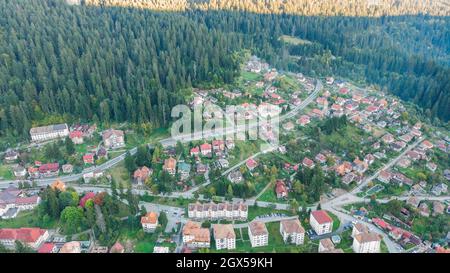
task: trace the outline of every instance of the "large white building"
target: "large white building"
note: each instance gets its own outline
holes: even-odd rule
[[[381,237],[379,234],[372,232],[363,232],[354,236],[353,244],[352,246],[355,253],[380,253]]]
[[[305,231],[300,222],[299,219],[292,219],[290,220],[286,220],[280,221],[280,232],[282,236],[285,243],[290,243],[298,245],[303,244],[304,242]]]
[[[236,237],[233,226],[232,224],[217,224],[213,225],[213,231],[214,237],[216,244],[216,250],[225,249],[231,250],[236,248]]]
[[[141,224],[143,228],[144,232],[154,232],[158,225],[158,214],[155,212],[150,212],[143,216],[141,218]]]
[[[38,228],[20,228],[16,229],[12,228],[7,228],[3,229],[0,229],[0,243],[7,248],[15,248],[15,241],[19,241],[34,249],[38,249],[41,244],[50,236],[47,230]]]
[[[326,211],[322,210],[315,210],[317,211],[312,211],[310,217],[310,224],[312,228],[313,228],[317,235],[321,235],[326,234],[332,232],[333,221]]]
[[[216,204],[211,202],[202,204],[200,203],[193,203],[188,205],[188,216],[190,219],[203,220],[213,220],[224,219],[231,220],[233,219],[246,220],[248,216],[248,206],[243,203],[222,203]]]
[[[253,221],[248,224],[248,233],[252,247],[268,246],[268,236],[269,234],[267,229],[264,223],[260,221]]]
[[[30,134],[32,141],[44,141],[68,136],[69,134],[69,129],[67,124],[55,124],[57,125],[52,125],[40,127],[35,127],[30,129]]]

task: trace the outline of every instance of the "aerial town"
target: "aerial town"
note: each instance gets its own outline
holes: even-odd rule
[[[190,139],[174,140],[164,128],[148,132],[126,123],[63,123],[32,127],[28,141],[1,152],[0,177],[0,252],[77,253],[193,253],[255,252],[302,253],[448,253],[450,237],[450,195],[448,191],[450,180],[450,131],[421,122],[412,107],[393,96],[372,86],[363,86],[349,80],[330,77],[318,78],[277,70],[256,56],[250,56],[242,66],[241,74],[236,84],[213,89],[193,89],[189,97],[191,108],[201,105],[236,105],[245,110],[236,119],[250,120],[264,112],[264,105],[276,105],[281,109],[278,142],[271,128],[264,128],[265,140],[242,140],[216,136],[211,139]],[[207,121],[213,118],[213,113],[203,111],[203,118]],[[268,144],[268,149],[260,150],[261,144]]]

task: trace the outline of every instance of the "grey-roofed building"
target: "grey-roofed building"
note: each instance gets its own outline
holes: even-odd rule
[[[35,127],[30,129],[30,134],[32,141],[44,141],[58,138],[65,137],[69,135],[69,129],[67,124],[55,124],[57,125],[52,125],[40,127]]]

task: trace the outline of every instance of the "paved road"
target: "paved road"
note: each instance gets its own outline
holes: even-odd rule
[[[258,221],[260,221],[264,223],[277,222],[284,220],[298,219],[298,216],[292,216],[290,217],[286,216],[284,217],[274,217],[258,218]],[[247,222],[248,223],[233,224],[233,227],[236,228],[247,228],[249,223]]]
[[[181,222],[184,223],[188,220],[183,216],[185,211],[183,208],[153,203],[145,202],[140,201],[142,202],[139,202],[139,207],[143,206],[146,208],[147,212],[153,211],[158,213],[158,216],[160,212],[165,212],[167,216],[168,222],[165,231],[166,233],[170,233],[174,230],[173,229],[177,227],[177,224]]]

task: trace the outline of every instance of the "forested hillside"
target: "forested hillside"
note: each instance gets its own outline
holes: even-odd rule
[[[147,8],[157,10],[183,11],[189,9],[214,10],[226,10],[245,11],[257,13],[276,14],[282,13],[291,14],[313,16],[319,15],[330,16],[375,16],[417,14],[424,14],[446,16],[450,15],[450,4],[445,0],[77,0],[84,3],[94,5],[129,6],[140,8]]]
[[[126,121],[150,124],[154,127],[166,126],[171,107],[182,101],[188,87],[201,85],[231,83],[238,72],[239,61],[235,53],[247,48],[280,69],[288,69],[318,76],[335,75],[374,83],[424,108],[424,114],[430,118],[438,117],[445,121],[450,120],[450,41],[450,21],[448,17],[406,16],[372,18],[368,17],[327,17],[248,13],[244,12],[190,10],[179,12],[158,12],[144,9],[92,6],[68,6],[61,0],[14,0],[0,2],[0,136],[12,135],[26,137],[30,126],[64,121],[91,120],[106,122],[119,122]],[[310,41],[304,44],[286,44],[278,38],[282,35],[290,35]]]

